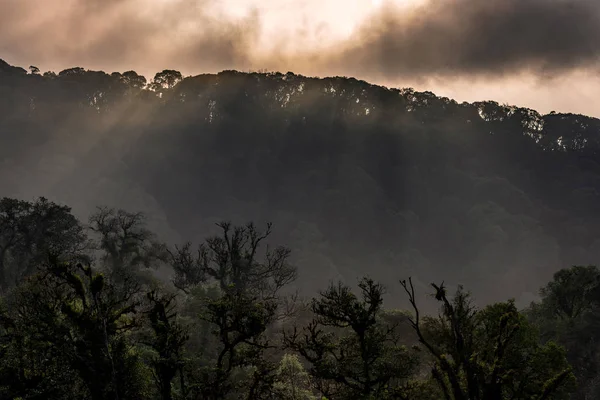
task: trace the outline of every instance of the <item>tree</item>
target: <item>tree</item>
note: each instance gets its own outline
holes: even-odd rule
[[[272,347],[266,333],[267,328],[274,322],[277,306],[276,302],[272,300],[262,300],[243,292],[225,292],[217,300],[207,300],[204,309],[200,314],[200,319],[211,325],[218,340],[215,350],[217,354],[215,359],[200,370],[200,378],[196,386],[202,398],[217,400],[237,392],[245,393],[244,397],[248,399],[259,399],[266,389],[263,384],[272,381],[276,366],[268,362],[264,357],[266,350]]]
[[[129,87],[142,90],[146,86],[147,82],[146,78],[143,76],[138,74],[134,71],[125,71],[121,77],[122,81],[126,83]]]
[[[191,251],[191,243],[187,243],[180,247],[175,247],[174,251],[169,251],[170,259],[170,264],[174,271],[173,283],[175,287],[186,294],[190,294],[190,289],[198,286],[207,280],[207,274],[206,267],[203,263],[205,259],[203,255],[204,251],[204,247],[200,247],[197,256]]]
[[[56,204],[40,197],[36,202],[28,202],[16,199],[2,198],[0,202],[0,290],[5,290],[15,285],[25,277],[35,272],[36,269],[51,253],[66,261],[87,261],[86,252],[88,245],[88,241],[83,228],[77,219],[72,215],[69,207]]]
[[[117,277],[125,273],[137,273],[141,267],[147,268],[156,267],[159,262],[166,260],[167,254],[164,245],[156,241],[153,233],[146,228],[145,217],[143,213],[131,213],[126,211],[103,207],[99,207],[97,211],[89,219],[89,228],[98,235],[97,249],[102,252],[103,265]]]
[[[183,79],[182,75],[179,71],[171,70],[163,70],[162,72],[156,73],[153,80],[150,85],[150,89],[162,94],[166,90],[170,90],[178,83]]]
[[[566,320],[572,322],[599,305],[600,301],[600,271],[594,266],[574,266],[568,269],[562,269],[554,274],[553,279],[544,287],[540,289],[540,294],[543,300],[542,304],[545,309],[557,319]]]
[[[49,79],[53,79],[57,77],[57,74],[53,71],[48,71],[43,73],[43,77]]]
[[[232,393],[237,393],[248,399],[259,399],[271,390],[276,366],[265,357],[266,351],[274,347],[265,332],[277,318],[280,300],[280,291],[296,277],[296,269],[288,264],[289,250],[281,246],[272,251],[267,248],[263,262],[258,261],[258,251],[261,244],[271,233],[270,223],[265,232],[258,231],[252,223],[245,226],[232,227],[230,223],[225,222],[218,224],[223,234],[209,238],[200,246],[196,255],[191,254],[189,245],[171,252],[176,274],[175,284],[187,292],[200,282],[215,285],[214,295],[200,298],[199,323],[208,325],[214,335],[214,348],[203,357],[190,380],[190,390],[207,399],[220,399]]]
[[[172,383],[178,372],[180,373],[182,398],[185,398],[185,388],[183,380],[183,369],[184,365],[183,348],[189,336],[186,330],[177,320],[176,304],[174,295],[160,295],[155,289],[147,293],[147,298],[150,304],[150,308],[147,313],[153,335],[145,343],[155,351],[156,355],[152,357],[151,362],[155,384],[158,389],[162,400],[172,400]]]
[[[228,221],[217,224],[222,229],[222,235],[210,237],[200,246],[196,255],[190,252],[191,244],[187,244],[170,252],[171,260],[175,273],[173,282],[176,287],[185,292],[191,287],[210,280],[217,283],[223,292],[244,292],[258,296],[264,299],[274,299],[283,287],[292,282],[296,277],[296,269],[287,262],[291,252],[288,248],[280,246],[272,250],[267,249],[263,262],[257,261],[259,245],[271,234],[271,224],[268,224],[265,232],[261,232],[251,223],[244,226],[233,227]]]
[[[276,399],[283,400],[317,400],[311,390],[310,376],[305,370],[297,355],[286,353],[282,358],[276,372],[275,382],[273,386],[273,391]]]
[[[432,375],[436,380],[446,400],[458,400],[551,399],[568,398],[568,393],[573,390],[574,378],[562,348],[551,342],[541,345],[536,331],[519,312],[512,301],[490,305],[481,310],[474,309],[468,294],[459,287],[453,299],[449,301],[444,285],[433,285],[436,300],[442,304],[442,309],[438,317],[421,319],[415,298],[414,287],[410,278],[408,282],[400,281],[416,314],[409,319],[422,345],[433,359]]]
[[[530,320],[539,328],[542,339],[546,341],[551,340],[563,345],[567,350],[567,358],[573,367],[579,383],[577,391],[573,396],[574,400],[600,396],[600,385],[597,380],[597,376],[600,369],[600,348],[595,337],[600,325],[600,271],[594,266],[574,266],[567,269],[563,269],[555,273],[552,280],[540,290],[541,299],[540,303],[532,303],[526,313]]]
[[[59,77],[76,76],[82,76],[86,72],[84,68],[80,67],[73,67],[61,71],[58,75]]]
[[[119,290],[107,279],[89,266],[75,265],[61,262],[53,257],[44,267],[43,271],[31,277],[18,290],[9,316],[21,326],[28,326],[25,345],[31,351],[31,346],[44,347],[46,352],[53,351],[60,365],[66,365],[77,375],[92,399],[134,399],[144,395],[145,385],[138,356],[133,351],[126,334],[138,325],[135,316],[139,303],[139,285],[134,280],[127,280]]]
[[[310,372],[320,392],[329,399],[380,399],[401,397],[410,376],[415,372],[416,358],[403,346],[399,344],[400,339],[396,324],[388,325],[381,319],[383,300],[383,287],[370,279],[364,277],[359,283],[360,297],[354,294],[349,287],[341,284],[331,286],[312,302],[312,310],[315,316],[313,321],[300,332],[296,328],[290,333],[286,333],[284,340],[287,347],[297,352],[311,364]]]
[[[27,292],[27,296],[38,296],[43,289],[39,285],[25,285],[22,291],[17,288],[3,298],[0,307],[0,399],[30,399],[41,398],[66,400],[77,396],[84,397],[87,393],[85,386],[77,374],[65,360],[59,343],[50,343],[42,340],[36,329],[22,313],[24,310],[22,302],[14,300]],[[38,315],[45,314],[42,310],[38,310]]]

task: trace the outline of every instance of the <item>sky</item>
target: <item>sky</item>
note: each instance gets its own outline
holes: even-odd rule
[[[541,112],[575,112],[600,117],[600,1],[596,0],[0,0],[0,58],[14,65],[58,71],[75,66],[108,72],[134,70],[149,78],[162,69],[177,69],[187,76],[226,69],[288,71],[313,76],[350,76],[391,87],[411,87],[464,101],[490,100],[534,108]]]

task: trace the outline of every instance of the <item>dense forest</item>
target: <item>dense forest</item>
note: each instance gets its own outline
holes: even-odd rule
[[[368,277],[359,278],[355,289],[341,282],[332,282],[311,300],[302,300],[292,288],[298,269],[290,263],[290,248],[271,244],[271,223],[262,230],[251,223],[237,227],[226,221],[216,224],[221,232],[196,245],[168,246],[147,229],[144,215],[100,206],[84,224],[72,215],[70,208],[40,198],[33,203],[4,197],[0,202],[0,399],[284,399],[414,399],[493,400],[516,399],[591,399],[600,396],[598,345],[594,338],[600,319],[600,271],[595,267],[577,266],[559,271],[540,291],[541,300],[520,311],[512,300],[476,307],[471,294],[461,286],[451,293],[443,284],[431,283],[431,291],[440,308],[437,315],[423,314],[412,278],[396,280],[412,308],[406,311],[385,307],[383,296],[387,287]],[[173,271],[169,281],[156,276],[156,272],[161,265]]]
[[[151,228],[168,242],[198,241],[217,232],[210,227],[221,220],[267,222],[277,225],[276,239],[292,248],[299,274],[297,284],[307,296],[332,279],[353,282],[356,276],[368,271],[378,281],[394,280],[400,271],[415,277],[415,284],[424,289],[440,276],[471,288],[478,299],[486,303],[514,296],[522,307],[535,298],[536,288],[564,266],[595,264],[600,254],[599,189],[600,169],[595,155],[600,145],[600,119],[554,113],[542,117],[536,111],[489,102],[462,104],[427,93],[383,88],[348,78],[314,79],[291,74],[226,72],[184,78],[178,71],[164,70],[149,81],[133,71],[109,74],[77,68],[41,74],[36,66],[27,71],[0,61],[0,187],[4,196],[32,200],[40,196],[71,206],[78,217],[85,220],[97,204],[147,213]],[[396,288],[390,301],[402,297]]]
[[[600,396],[595,339],[600,303],[600,272],[594,267],[600,254],[600,164],[600,120],[579,115],[552,113],[543,116],[533,110],[491,102],[463,103],[410,89],[390,89],[349,78],[311,78],[288,73],[243,73],[234,71],[186,77],[176,70],[163,70],[149,80],[133,71],[112,74],[75,67],[56,73],[12,66],[0,59],[0,291],[0,398],[185,399],[356,399],[591,399]]]

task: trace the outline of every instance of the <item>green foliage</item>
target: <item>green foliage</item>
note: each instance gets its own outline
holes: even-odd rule
[[[411,323],[417,334],[420,342],[433,359],[432,375],[437,382],[445,398],[456,400],[501,400],[515,398],[540,399],[568,399],[568,393],[573,391],[575,380],[562,348],[552,343],[540,344],[537,331],[516,308],[513,301],[492,304],[479,311],[472,305],[469,294],[459,287],[453,299],[448,298],[444,286],[433,284],[436,300],[442,304],[438,318],[421,318],[416,302],[413,284],[411,280],[401,282],[414,309],[415,316],[411,318]]]
[[[271,390],[276,366],[266,355],[275,348],[266,330],[278,319],[280,300],[280,290],[295,278],[295,268],[288,264],[289,250],[283,247],[266,251],[263,262],[258,260],[260,243],[271,234],[270,224],[265,232],[258,231],[253,224],[235,227],[228,223],[219,223],[222,234],[208,238],[200,247],[196,255],[190,254],[190,244],[170,252],[175,273],[174,284],[185,293],[192,294],[191,300],[195,305],[197,336],[190,338],[190,342],[200,346],[199,353],[188,369],[189,392],[193,395],[208,399],[218,399],[242,395],[248,399],[261,399]]]
[[[572,321],[577,319],[597,306],[600,299],[600,273],[595,266],[575,266],[568,269],[563,269],[555,273],[552,281],[539,290],[543,300],[542,305],[547,313],[551,314],[554,318]]]
[[[452,271],[451,279],[465,283],[484,302],[521,296],[542,278],[569,262],[590,262],[600,255],[597,181],[600,120],[579,115],[563,114],[541,115],[533,110],[489,101],[468,104],[412,89],[386,88],[343,77],[316,79],[290,73],[246,74],[233,71],[184,78],[174,70],[160,71],[152,82],[160,91],[144,89],[147,79],[132,71],[112,74],[73,67],[60,73],[32,74],[1,61],[0,84],[3,96],[0,106],[0,186],[7,195],[28,198],[41,191],[84,211],[92,204],[118,204],[128,207],[144,207],[170,235],[193,239],[210,233],[206,227],[225,216],[235,219],[262,218],[271,220],[279,227],[280,239],[294,249],[305,272],[300,277],[303,289],[312,295],[322,287],[310,277],[320,275],[326,281],[363,274],[367,264],[374,279],[391,281],[397,268],[416,271],[425,282]]]
[[[310,364],[310,372],[320,393],[330,399],[377,398],[391,398],[402,393],[408,380],[415,371],[416,359],[404,346],[400,345],[396,324],[386,324],[381,321],[383,298],[383,287],[372,280],[365,278],[359,282],[360,296],[355,295],[348,286],[341,284],[331,286],[312,302],[313,321],[300,332],[296,328],[285,336],[286,346],[302,355]]]
[[[12,274],[0,301],[0,398],[45,399],[176,399],[317,400],[316,393],[330,400],[345,399],[456,400],[567,399],[575,386],[568,360],[581,384],[575,395],[582,399],[595,394],[596,348],[590,338],[598,327],[599,273],[595,267],[576,267],[558,272],[550,283],[541,290],[542,301],[521,314],[512,300],[475,309],[468,294],[460,288],[451,299],[443,286],[434,285],[435,297],[442,305],[438,317],[420,317],[412,282],[402,282],[416,315],[383,307],[384,287],[368,277],[359,281],[357,293],[342,283],[328,287],[304,310],[284,295],[285,288],[296,279],[296,269],[289,264],[290,250],[284,247],[268,248],[261,256],[260,247],[271,233],[271,225],[262,233],[252,223],[242,227],[220,222],[221,235],[209,237],[193,254],[189,244],[169,250],[146,228],[143,215],[102,207],[90,220],[99,261],[97,269],[84,261],[90,260],[90,242],[69,209],[41,199],[34,204],[5,198],[0,203],[0,244],[4,250],[3,267]],[[174,289],[144,276],[141,269],[167,263],[172,265]],[[86,72],[76,68],[61,75],[76,79]]]
[[[6,290],[18,284],[20,280],[34,273],[39,265],[46,260],[50,253],[66,261],[86,261],[84,253],[88,244],[86,235],[80,222],[72,215],[69,207],[56,204],[40,197],[36,202],[30,202],[2,197],[0,201],[0,290]]]
[[[600,367],[600,349],[594,337],[600,328],[600,273],[595,266],[575,266],[555,272],[552,280],[540,290],[541,299],[540,303],[532,303],[526,312],[528,317],[539,329],[544,341],[555,341],[567,348],[567,358],[572,365],[578,380],[578,389],[572,398],[577,399],[584,399],[600,396],[600,387],[597,378]]]
[[[286,353],[282,358],[277,369],[275,376],[275,382],[273,386],[273,392],[276,399],[283,400],[318,400],[311,391],[310,375],[306,372],[297,355]]]
[[[134,315],[137,310],[138,282],[125,280],[124,290],[118,290],[90,267],[63,263],[53,259],[45,265],[42,273],[33,276],[17,288],[12,301],[14,305],[7,315],[16,323],[27,327],[21,336],[16,336],[12,344],[16,346],[27,338],[28,351],[38,348],[54,352],[59,365],[68,367],[83,383],[92,399],[135,399],[144,394],[146,384],[139,376],[140,363],[125,334],[136,327],[137,323]]]
[[[88,393],[85,386],[78,375],[64,359],[59,343],[55,343],[44,336],[44,331],[40,332],[38,326],[31,325],[28,314],[30,310],[23,300],[31,302],[37,297],[44,294],[46,290],[38,285],[27,285],[16,290],[2,300],[0,315],[0,398],[5,399],[21,398],[26,399],[42,398],[53,399],[70,399],[74,396],[84,396]],[[34,318],[40,321],[51,319],[53,313],[46,303],[38,304]],[[27,294],[26,298],[20,296]]]
[[[181,391],[184,396],[186,390],[183,375],[183,370],[185,363],[183,352],[184,346],[189,337],[187,331],[179,322],[176,309],[175,295],[160,295],[157,290],[146,293],[150,308],[147,312],[149,325],[152,332],[144,342],[155,352],[150,358],[149,363],[153,370],[154,381],[162,400],[172,400],[172,384],[178,372],[180,375]]]

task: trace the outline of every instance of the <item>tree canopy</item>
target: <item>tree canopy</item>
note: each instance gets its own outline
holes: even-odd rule
[[[600,120],[580,115],[553,113],[544,116],[531,109],[485,101],[468,104],[411,89],[391,89],[344,77],[312,78],[293,74],[226,71],[189,77],[169,68],[148,79],[134,71],[108,73],[75,67],[56,72],[12,66],[0,59],[0,191],[0,276],[0,398],[216,399],[329,398],[469,399],[596,398],[600,393],[598,346],[594,338],[599,327],[597,259],[600,255]],[[433,285],[440,312],[431,317],[436,305],[422,306],[419,289],[442,278],[468,287],[449,295],[443,285]],[[406,293],[413,310],[398,310]],[[395,285],[400,276],[413,276],[411,281]]]
[[[449,296],[444,285],[432,284],[435,299],[442,305],[438,316],[424,315],[418,304],[412,279],[401,282],[413,311],[409,312],[384,307],[385,286],[369,277],[359,279],[355,288],[341,282],[333,283],[307,303],[291,291],[297,267],[290,263],[291,250],[282,246],[271,246],[272,224],[261,230],[255,224],[235,225],[229,222],[217,223],[217,233],[204,239],[193,252],[191,243],[180,246],[160,242],[147,226],[144,214],[99,207],[85,227],[66,208],[42,199],[32,202],[3,198],[2,204],[19,204],[18,210],[58,208],[59,215],[78,235],[66,236],[55,245],[10,247],[14,266],[30,265],[0,296],[0,398],[29,399],[177,399],[316,400],[385,399],[418,400],[450,399],[454,400],[567,399],[572,392],[577,400],[597,391],[597,360],[593,341],[581,341],[595,328],[598,275],[596,267],[577,267],[561,270],[541,291],[543,300],[520,312],[512,300],[476,308],[469,293],[459,287],[454,296]],[[52,244],[59,225],[42,212],[17,214],[6,226],[22,218]],[[155,264],[165,264],[172,273],[168,281],[156,274]],[[145,250],[161,248],[160,257]]]
[[[529,109],[487,101],[469,104],[410,89],[390,89],[343,77],[316,79],[289,73],[244,73],[233,71],[187,77],[174,70],[163,70],[150,80],[133,71],[108,73],[77,67],[54,73],[30,72],[3,62],[0,71],[0,161],[0,187],[8,197],[31,199],[44,192],[50,199],[70,204],[78,215],[89,215],[97,203],[143,211],[153,216],[158,232],[175,239],[198,240],[214,233],[209,227],[215,222],[230,218],[278,225],[277,239],[288,244],[305,267],[300,268],[296,285],[315,294],[321,287],[310,276],[326,273],[324,281],[353,278],[368,271],[376,280],[389,281],[397,268],[423,282],[434,281],[440,273],[453,272],[448,278],[471,287],[476,296],[485,301],[501,301],[505,294],[495,287],[506,287],[521,306],[531,299],[532,289],[563,266],[593,264],[600,253],[599,167],[596,154],[599,147],[600,121],[586,116],[556,113],[543,115]]]

